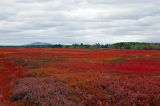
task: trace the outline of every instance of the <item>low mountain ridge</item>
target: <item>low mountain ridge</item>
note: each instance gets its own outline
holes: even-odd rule
[[[37,45],[40,46],[47,45],[51,45],[53,44],[42,42],[35,42],[31,44],[28,45],[33,45],[33,46]]]

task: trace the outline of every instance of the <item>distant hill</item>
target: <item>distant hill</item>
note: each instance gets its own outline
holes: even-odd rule
[[[35,42],[31,44],[28,45],[35,46],[42,46],[51,45],[53,44],[42,42]]]

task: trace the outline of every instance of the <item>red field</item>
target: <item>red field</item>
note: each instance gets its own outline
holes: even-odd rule
[[[96,49],[21,49],[16,49],[0,49],[0,106],[159,106],[160,104],[160,51],[148,50],[118,50]]]

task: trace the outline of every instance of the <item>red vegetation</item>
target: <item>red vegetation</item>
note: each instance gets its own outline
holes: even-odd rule
[[[16,49],[0,49],[0,106],[25,106],[29,106],[36,105],[45,106],[52,105],[56,106],[63,105],[71,106],[84,105],[91,106],[95,105],[102,106],[132,106],[130,105],[138,106],[151,105],[156,106],[160,104],[160,51],[148,50],[118,50],[96,49],[28,49]]]
[[[124,75],[126,76],[121,75],[123,76],[115,76],[111,78],[103,78],[97,81],[96,82],[96,87],[97,87],[106,91],[106,100],[110,103],[108,103],[109,105],[124,106],[128,106],[132,105],[139,106],[147,105],[151,106],[155,106],[159,104],[160,104],[160,79],[148,78],[128,76]]]
[[[22,69],[21,65],[19,65],[15,66],[15,65],[6,60],[5,60],[3,55],[1,55],[0,58],[1,58],[0,63],[0,103],[5,103],[7,105],[11,105],[7,100],[9,99],[8,96],[10,92],[10,85],[11,81],[16,79],[20,77],[21,75],[22,77]]]

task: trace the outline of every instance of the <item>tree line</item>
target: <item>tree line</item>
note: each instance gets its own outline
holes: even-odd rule
[[[32,45],[16,46],[0,46],[0,48],[102,48],[117,49],[129,49],[133,50],[131,49],[136,50],[160,50],[160,43],[147,43],[131,42],[119,42],[121,43],[107,44],[102,44],[98,43],[94,44],[90,45],[92,44],[86,44],[82,43],[78,44],[77,42],[77,44],[67,45],[58,44],[44,45]]]

